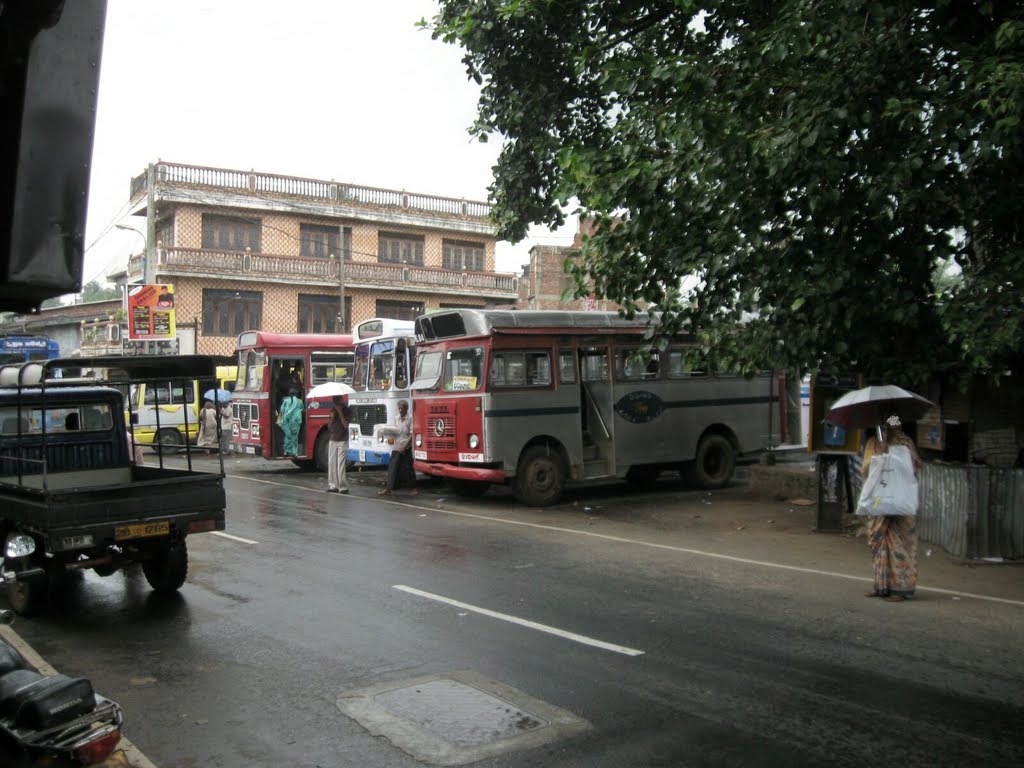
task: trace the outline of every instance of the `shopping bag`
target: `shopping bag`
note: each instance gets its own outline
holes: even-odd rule
[[[857,508],[857,515],[913,516],[917,514],[919,502],[919,487],[914,471],[912,454],[906,446],[895,445],[890,447],[887,453],[871,456],[868,475],[863,486]]]

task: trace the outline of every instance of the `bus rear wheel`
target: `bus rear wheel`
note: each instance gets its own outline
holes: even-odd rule
[[[322,472],[327,472],[329,463],[329,436],[326,429],[320,432],[317,437],[314,446],[314,455],[313,459],[316,469]]]
[[[728,484],[734,474],[736,458],[733,444],[724,436],[717,433],[703,436],[698,446],[694,460],[687,465],[687,480],[690,484],[700,488],[709,489],[721,488]]]
[[[521,503],[536,507],[549,506],[557,503],[563,493],[566,481],[566,471],[564,461],[557,450],[547,445],[536,445],[527,449],[521,457],[514,482],[514,494]]]

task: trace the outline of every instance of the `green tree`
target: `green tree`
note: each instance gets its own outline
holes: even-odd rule
[[[83,286],[80,296],[82,303],[118,299],[123,297],[123,289],[109,284],[105,286],[100,284],[98,280],[93,280]]]
[[[590,276],[599,292],[635,312],[653,304],[669,331],[688,325],[723,363],[749,372],[773,363],[791,368],[857,369],[873,378],[915,383],[932,371],[954,368],[988,372],[1022,366],[1021,293],[1024,271],[1021,117],[1024,111],[1024,6],[1018,2],[799,0],[707,0],[444,0],[429,26],[437,38],[462,45],[468,74],[482,86],[474,135],[504,137],[491,191],[498,236],[518,242],[532,223],[560,225],[568,205],[597,224],[572,268],[580,288]],[[937,263],[957,263],[962,277],[940,295],[931,281]]]

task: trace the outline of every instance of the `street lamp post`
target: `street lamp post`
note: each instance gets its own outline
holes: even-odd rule
[[[346,328],[345,307],[345,270],[344,255],[336,256],[332,253],[328,256],[332,262],[337,260],[339,292],[339,304],[338,323],[339,333],[345,333]]]
[[[143,258],[142,267],[143,284],[147,282],[148,274],[147,275],[148,259],[148,243],[146,235],[140,230],[124,224],[114,224],[115,228],[126,231],[134,232],[142,238],[143,242],[143,250],[142,254]]]

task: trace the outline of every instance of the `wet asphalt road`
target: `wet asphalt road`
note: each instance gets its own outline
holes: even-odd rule
[[[520,508],[504,495],[457,503],[436,485],[393,503],[376,497],[377,474],[358,475],[349,497],[323,493],[323,476],[249,461],[229,463],[227,536],[191,536],[189,583],[171,600],[152,595],[141,572],[72,580],[47,616],[17,622],[20,635],[62,672],[91,677],[97,688],[125,706],[127,735],[160,768],[283,766],[414,766],[422,763],[338,711],[337,697],[346,690],[467,669],[586,719],[589,730],[542,746],[483,759],[479,766],[858,766],[879,763],[929,766],[1016,765],[1023,753],[1024,678],[1019,661],[1024,614],[1021,607],[925,601],[880,612],[877,600],[852,600],[850,583],[746,562],[701,557],[693,552],[715,547],[716,538],[681,540],[649,518],[639,518],[628,536],[600,538],[587,534],[592,508],[623,509],[634,502],[623,485],[580,497],[544,514]],[[666,486],[661,500],[684,512],[703,495]],[[574,638],[512,623],[508,616],[579,636]],[[735,488],[715,496],[720,511],[739,496]],[[438,601],[437,597],[489,610],[492,615]],[[642,652],[635,656],[586,641]]]

